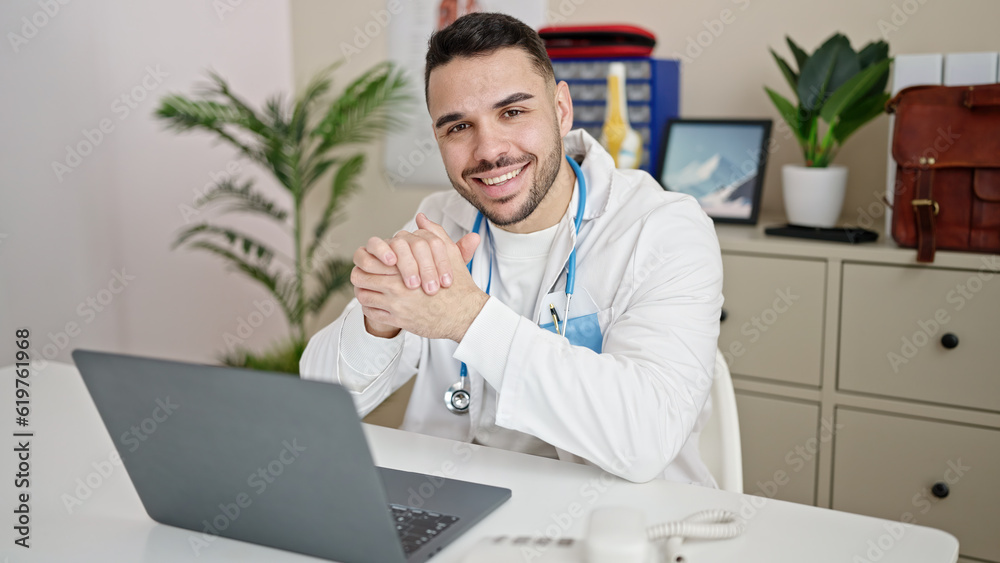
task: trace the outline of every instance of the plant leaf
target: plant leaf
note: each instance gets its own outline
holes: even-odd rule
[[[289,130],[289,123],[285,113],[282,94],[278,94],[265,101],[265,123],[274,130],[273,137],[287,137]]]
[[[786,42],[796,61],[796,66],[799,73],[801,73],[803,66],[810,56],[789,37],[791,36],[786,36]]]
[[[347,87],[344,92],[331,106],[313,132],[322,141],[315,151],[321,153],[336,145],[368,142],[375,139],[378,135],[402,123],[393,110],[410,98],[403,89],[406,83],[404,75],[390,63],[382,63],[369,70]]]
[[[889,48],[888,44],[884,41],[880,41],[867,43],[858,54],[859,63],[862,69],[866,68],[883,60],[888,58]]]
[[[324,174],[331,166],[340,162],[339,158],[334,157],[320,161],[314,164],[306,171],[303,183],[308,186],[310,186]]]
[[[161,99],[159,108],[154,112],[156,116],[167,121],[170,128],[179,131],[186,131],[196,127],[209,128],[216,125],[231,124],[240,124],[243,120],[238,111],[227,105],[209,100],[192,100],[180,95],[168,95]]]
[[[338,61],[317,74],[306,87],[294,106],[290,123],[290,130],[294,141],[299,144],[304,139],[312,108],[331,88],[333,71],[341,65],[343,61]]]
[[[354,265],[352,261],[335,258],[331,258],[323,263],[317,270],[315,275],[320,287],[308,298],[308,309],[312,314],[320,311],[327,301],[336,291],[349,285],[351,273]]]
[[[804,144],[807,141],[803,134],[799,111],[791,102],[776,92],[769,88],[765,87],[766,92],[782,117],[790,127],[800,144]]]
[[[802,108],[809,112],[818,111],[826,100],[830,93],[838,88],[861,69],[856,56],[846,37],[840,34],[835,34],[822,45],[805,63],[799,77],[797,91]]]
[[[227,105],[208,100],[193,100],[177,95],[163,97],[159,108],[154,112],[156,116],[168,122],[168,129],[184,132],[196,129],[200,129],[213,132],[236,148],[245,155],[255,161],[262,161],[263,157],[260,152],[249,145],[239,140],[223,128],[227,125],[242,127],[243,119],[239,112]]]
[[[202,87],[202,92],[208,96],[217,96],[227,101],[230,107],[240,115],[241,119],[239,124],[244,128],[256,134],[263,139],[267,139],[273,137],[273,129],[269,128],[251,107],[236,95],[232,93],[228,84],[222,76],[213,71],[209,71],[210,84]]]
[[[884,60],[889,58],[889,45],[884,41],[868,43],[858,55],[862,70],[867,68]],[[880,80],[866,93],[865,97],[883,92],[888,84],[889,78],[888,73]]]
[[[771,48],[770,52],[781,70],[786,80],[791,87],[792,91],[797,94],[798,75],[793,71],[786,61],[782,58]]]
[[[207,251],[221,257],[235,269],[243,272],[266,288],[270,294],[274,296],[288,317],[291,318],[292,308],[291,302],[287,301],[287,296],[280,289],[283,285],[287,285],[286,277],[277,272],[269,272],[266,267],[251,263],[229,250],[209,241],[199,240],[191,243],[190,247]]]
[[[890,93],[883,92],[874,96],[864,98],[844,112],[832,129],[834,137],[841,146],[848,137],[861,127],[885,111],[884,107],[890,98]]]
[[[258,162],[271,170],[282,185],[294,194],[296,190],[294,179],[294,168],[291,164],[286,145],[286,136],[281,128],[272,127],[245,102],[237,96],[233,94],[224,78],[214,72],[209,72],[211,83],[202,89],[207,96],[217,96],[227,101],[232,108],[242,117],[238,125],[256,136],[261,148],[253,152],[252,157]],[[281,120],[281,110],[277,109],[279,120]],[[271,100],[276,103],[281,102]]]
[[[831,124],[848,108],[864,96],[872,87],[884,77],[888,76],[890,59],[884,60],[858,73],[831,94],[822,107],[820,114],[824,121]]]
[[[360,187],[357,180],[365,164],[365,153],[359,153],[345,161],[339,166],[332,180],[329,198],[326,206],[314,230],[314,238],[307,250],[306,258],[307,264],[311,264],[312,258],[331,224],[334,215],[342,206],[346,198]]]
[[[838,89],[859,72],[861,68],[858,56],[851,46],[849,41],[845,36],[841,35],[842,39],[841,43],[842,47],[837,51],[837,55],[834,60],[834,66],[826,89],[827,97]]]
[[[178,236],[172,246],[174,248],[186,243],[193,246],[194,242],[188,242],[194,237],[200,235],[219,236],[225,238],[229,245],[238,248],[242,247],[243,254],[249,256],[256,248],[262,264],[267,265],[275,254],[270,248],[249,236],[229,228],[216,226],[205,223],[201,223],[183,230]]]
[[[284,223],[288,216],[288,211],[280,208],[272,201],[252,188],[253,180],[246,180],[240,188],[230,179],[225,179],[217,184],[195,203],[198,208],[216,202],[223,202],[225,206],[222,212],[238,212],[242,211],[265,215],[279,222]]]
[[[263,352],[255,352],[238,345],[218,358],[223,365],[294,375],[299,375],[299,361],[307,345],[306,339],[295,336],[279,341]]]

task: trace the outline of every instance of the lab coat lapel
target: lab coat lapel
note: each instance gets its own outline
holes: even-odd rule
[[[540,311],[546,295],[551,292],[556,290],[555,286],[565,269],[576,242],[576,235],[574,224],[579,193],[575,188],[574,194],[568,207],[568,211],[563,217],[559,224],[555,238],[550,249],[538,296],[534,307],[532,320],[536,323],[540,322]],[[565,287],[565,280],[562,287]]]

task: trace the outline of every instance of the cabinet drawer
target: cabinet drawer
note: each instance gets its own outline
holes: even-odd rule
[[[1000,347],[996,336],[1000,333],[1000,275],[983,272],[984,281],[977,272],[853,264],[844,264],[839,373],[839,389],[1000,411]],[[957,346],[949,349],[941,342],[944,334],[957,335]]]
[[[816,455],[818,444],[817,431],[819,420],[819,407],[815,404],[737,392],[736,397],[740,425],[743,463],[744,493],[811,505],[815,505]]]
[[[1000,431],[942,422],[839,408],[837,414],[838,428],[835,439],[832,508],[942,529],[959,538],[962,555],[1000,561],[1000,543],[997,539],[996,526],[1000,513]],[[946,498],[938,498],[930,491],[937,482],[948,486]]]
[[[723,254],[725,310],[726,318],[721,324],[719,344],[732,373],[816,386],[820,385],[826,264],[822,261]]]

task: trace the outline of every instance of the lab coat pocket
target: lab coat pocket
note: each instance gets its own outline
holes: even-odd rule
[[[602,311],[569,319],[565,335],[571,344],[588,348],[597,353],[602,353],[603,337],[602,327],[606,327],[612,315],[612,309]],[[539,326],[552,332],[556,332],[554,323],[548,323]]]

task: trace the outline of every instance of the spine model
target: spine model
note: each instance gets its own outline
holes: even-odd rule
[[[638,168],[641,161],[642,142],[641,137],[630,125],[627,111],[625,67],[623,62],[610,63],[607,82],[606,114],[600,141],[613,157],[617,168],[630,169]]]

